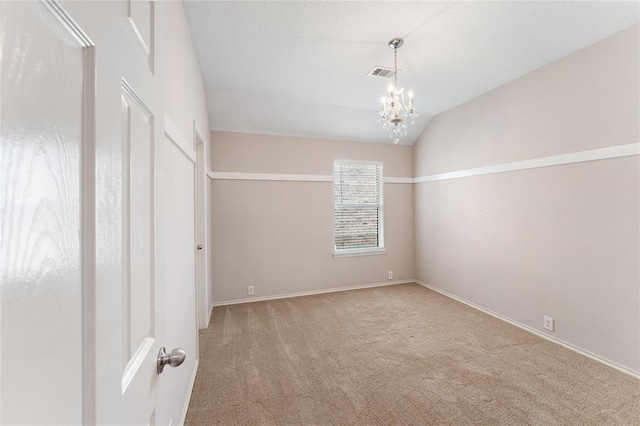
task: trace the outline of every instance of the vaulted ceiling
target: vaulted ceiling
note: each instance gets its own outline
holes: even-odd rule
[[[277,135],[392,143],[377,121],[380,101],[390,80],[366,75],[375,65],[393,68],[393,51],[386,46],[393,37],[404,37],[404,46],[398,50],[399,85],[414,92],[420,115],[402,143],[413,144],[432,117],[571,53],[639,22],[640,5],[636,2],[348,2],[195,1],[187,0],[185,10],[206,87],[211,129]]]

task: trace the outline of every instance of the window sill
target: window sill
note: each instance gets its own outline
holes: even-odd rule
[[[386,254],[386,248],[368,248],[366,249],[352,249],[346,250],[334,251],[333,256],[334,258],[349,257],[363,256],[380,255]]]

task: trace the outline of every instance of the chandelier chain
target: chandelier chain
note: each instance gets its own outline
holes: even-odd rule
[[[394,76],[394,85],[396,88],[398,87],[397,82],[397,47],[394,47],[394,71],[395,69]]]

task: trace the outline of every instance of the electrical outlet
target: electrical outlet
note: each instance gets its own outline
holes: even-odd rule
[[[390,270],[388,272],[388,279],[391,280],[393,279],[393,272],[394,271]]]
[[[554,318],[548,316],[544,316],[544,328],[551,331],[554,331]]]
[[[255,290],[254,286],[248,286],[248,295],[253,295],[255,294]]]

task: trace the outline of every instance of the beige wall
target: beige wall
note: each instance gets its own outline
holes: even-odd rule
[[[639,243],[640,193],[638,156],[627,157],[415,184],[416,278],[542,332],[543,314],[556,318],[556,330],[551,335],[636,372],[640,371],[640,310]],[[415,146],[415,175],[421,176],[639,142],[639,74],[638,26],[633,27],[435,117]]]
[[[413,184],[384,184],[384,218],[386,255],[333,258],[333,182],[310,182],[255,180],[229,180],[213,179],[211,183],[212,200],[211,205],[213,265],[213,299],[217,303],[248,298],[246,286],[255,285],[255,297],[261,297],[387,282],[387,270],[394,270],[394,280],[414,279],[413,251]],[[332,175],[334,159],[383,161],[385,177],[412,177],[412,147],[327,140],[321,140],[223,132],[211,132],[213,172],[228,172],[305,175]]]
[[[420,176],[561,154],[565,153],[638,142],[638,116],[640,99],[638,95],[638,66],[639,32],[637,25],[546,66],[444,113],[433,119],[415,146],[416,164],[416,176]]]
[[[334,159],[374,161],[384,161],[384,177],[413,177],[413,151],[411,146],[315,139],[214,131],[211,136],[213,149],[212,170],[219,172],[270,173],[332,175]]]

